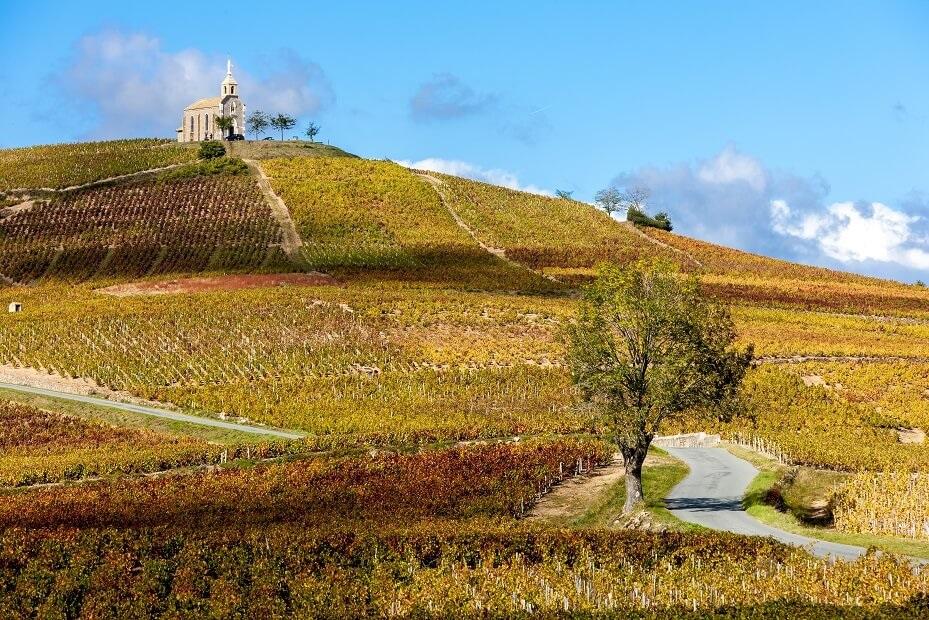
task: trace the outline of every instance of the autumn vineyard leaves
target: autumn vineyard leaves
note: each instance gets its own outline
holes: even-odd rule
[[[711,532],[648,532],[532,526],[521,517],[556,485],[611,461],[596,413],[580,406],[565,365],[564,327],[576,313],[578,286],[595,276],[599,263],[661,256],[698,275],[708,291],[730,305],[741,344],[753,343],[758,359],[743,387],[743,415],[710,428],[685,421],[665,432],[710,431],[772,445],[787,464],[848,473],[831,506],[835,530],[929,540],[929,443],[901,440],[929,429],[929,293],[928,289],[778,261],[650,229],[636,230],[576,201],[533,195],[435,173],[429,179],[392,162],[346,157],[279,157],[260,161],[276,194],[284,200],[303,240],[299,257],[280,252],[281,233],[254,179],[235,165],[208,172],[193,163],[197,151],[161,141],[138,140],[0,150],[0,302],[22,302],[23,313],[0,315],[0,368],[32,368],[177,407],[185,412],[301,431],[307,438],[291,442],[203,436],[201,429],[118,418],[89,408],[59,411],[54,401],[29,402],[0,390],[0,614],[4,617],[334,617],[560,616],[702,617],[714,613],[753,617],[917,617],[929,608],[929,573],[892,556],[871,554],[855,563],[829,562],[773,542]],[[255,288],[114,296],[102,290],[110,284],[256,272],[320,271],[332,276],[315,282]]]

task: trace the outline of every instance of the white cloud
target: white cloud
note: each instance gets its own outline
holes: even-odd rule
[[[67,102],[52,113],[59,115],[73,115],[74,104],[89,110],[97,121],[91,132],[95,137],[107,137],[154,134],[172,136],[179,123],[183,108],[194,100],[219,94],[219,84],[225,74],[225,57],[195,49],[167,51],[157,37],[138,32],[105,31],[85,36],[78,41],[64,68],[50,76],[50,83],[59,89]],[[269,112],[282,112],[297,116],[316,112],[333,100],[332,91],[320,67],[290,51],[285,50],[263,62],[260,76],[238,66],[234,72],[241,86],[243,99],[250,109],[262,108]]]
[[[756,158],[727,145],[719,154],[693,164],[683,163],[665,167],[650,166],[616,176],[613,183],[619,187],[644,186],[651,190],[649,208],[669,212],[676,231],[705,240],[781,258],[903,279],[925,279],[924,269],[929,268],[929,199],[915,192],[893,207],[884,202],[853,203],[826,201],[831,189],[820,176],[802,177],[770,169]]]
[[[744,182],[756,191],[763,192],[767,184],[767,176],[763,167],[757,159],[739,152],[731,144],[715,157],[703,163],[697,174],[698,178],[705,183],[718,185]]]
[[[516,190],[548,196],[553,196],[554,192],[531,185],[522,185],[516,175],[511,172],[500,169],[486,169],[463,161],[434,158],[429,158],[417,161],[400,160],[395,162],[405,167],[436,172],[485,182]]]
[[[803,214],[797,218],[784,200],[771,200],[772,227],[778,233],[814,242],[825,255],[845,263],[871,261],[894,263],[913,268],[929,268],[929,253],[913,244],[922,241],[912,227],[923,218],[903,213],[877,201],[863,206],[850,202],[833,203],[823,213]]]

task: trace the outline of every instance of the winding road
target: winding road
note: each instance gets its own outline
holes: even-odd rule
[[[750,483],[759,472],[749,463],[733,455],[723,448],[665,448],[668,452],[688,465],[691,473],[666,496],[666,506],[679,519],[712,529],[756,536],[769,536],[785,543],[806,548],[816,556],[840,558],[847,560],[854,559],[866,553],[864,548],[819,540],[795,534],[764,524],[747,514],[743,507],[743,497]]]
[[[111,408],[144,415],[197,425],[207,426],[253,434],[270,436],[288,439],[301,439],[305,435],[271,428],[235,423],[212,418],[197,416],[156,408],[110,400],[102,398],[10,383],[0,382],[0,388],[89,404],[96,406]]]

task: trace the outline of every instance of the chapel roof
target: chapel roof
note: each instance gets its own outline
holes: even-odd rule
[[[209,98],[204,98],[196,101],[185,108],[185,110],[199,109],[206,108],[214,108],[218,106],[222,101],[222,97],[211,97]]]

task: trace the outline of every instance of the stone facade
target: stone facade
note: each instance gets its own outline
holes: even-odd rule
[[[227,73],[220,85],[220,96],[201,99],[184,108],[181,126],[177,130],[177,142],[194,142],[213,139],[219,140],[229,136],[223,136],[215,124],[216,116],[226,116],[232,118],[233,124],[227,133],[231,135],[245,133],[245,104],[240,100],[239,86],[232,74],[232,65],[230,60],[227,64]]]

